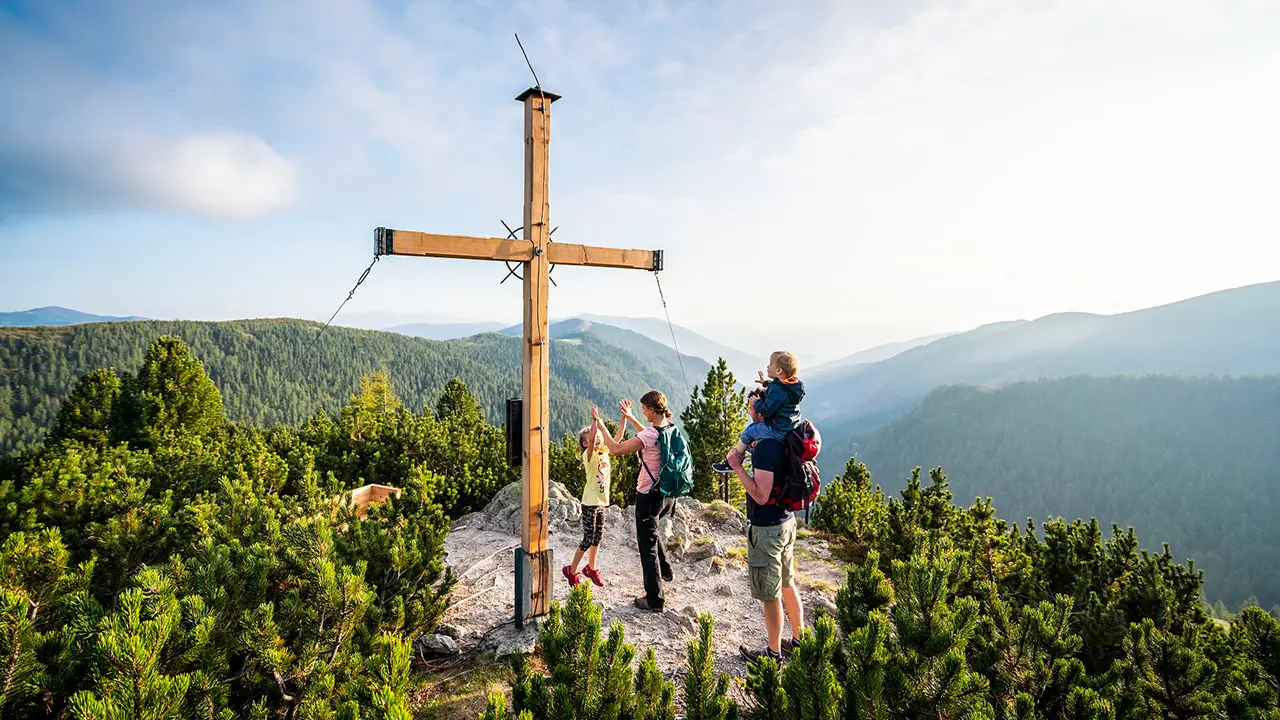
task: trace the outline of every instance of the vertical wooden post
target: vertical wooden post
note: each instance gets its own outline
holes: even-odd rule
[[[523,297],[524,301],[522,378],[523,420],[526,441],[523,452],[521,544],[529,582],[523,583],[516,599],[516,622],[522,625],[525,618],[542,615],[548,612],[554,584],[553,558],[548,546],[549,505],[548,453],[549,449],[549,407],[548,306],[549,264],[546,248],[549,237],[548,165],[549,161],[549,112],[551,103],[559,96],[532,87],[517,97],[525,106],[525,179],[523,236],[533,244],[533,257],[524,263]]]

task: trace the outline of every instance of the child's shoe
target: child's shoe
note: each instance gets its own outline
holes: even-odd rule
[[[578,573],[573,571],[570,565],[566,565],[562,567],[562,573],[569,583],[571,587],[574,587],[582,581]]]
[[[734,472],[733,468],[725,461],[721,460],[712,464],[711,467],[714,471],[722,473],[730,473]]]
[[[604,584],[596,569],[590,566],[587,566],[582,569],[581,573],[589,579],[597,586],[603,587]]]

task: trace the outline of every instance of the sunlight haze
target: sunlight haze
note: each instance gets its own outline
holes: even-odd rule
[[[521,221],[522,107],[512,98],[533,83],[512,33],[520,34],[545,89],[563,96],[551,113],[551,217],[560,241],[665,250],[662,284],[673,321],[753,353],[785,345],[818,362],[883,342],[1066,311],[1118,313],[1267,280],[1279,275],[1280,5],[1266,1],[819,2],[403,3],[326,0],[314,2],[161,3],[17,2],[0,12],[0,268],[0,311],[56,304],[102,314],[201,319],[286,316],[325,320],[370,261],[375,226],[495,236]],[[518,322],[521,290],[498,263],[390,257],[379,262],[338,323],[377,318]],[[552,318],[586,314],[663,317],[657,291],[649,273],[561,267],[550,297]]]

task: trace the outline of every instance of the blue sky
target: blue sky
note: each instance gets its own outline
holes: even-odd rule
[[[1083,0],[852,2],[371,2],[352,0],[192,3],[135,0],[112,2],[0,2],[0,310],[55,304],[101,313],[208,319],[272,316],[326,318],[369,260],[376,225],[483,236],[520,219],[522,115],[514,96],[532,83],[511,33],[520,32],[546,89],[564,95],[552,114],[552,217],[559,240],[666,250],[664,283],[674,320],[755,352],[785,344],[824,358],[890,340],[1061,311],[1117,312],[1280,277],[1280,177],[1280,7],[1268,0]],[[490,263],[384,258],[343,315],[350,321],[518,319],[520,288]],[[649,273],[561,267],[551,314],[661,315]]]

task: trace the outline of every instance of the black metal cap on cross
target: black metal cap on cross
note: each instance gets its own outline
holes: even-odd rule
[[[662,251],[600,247],[549,241],[549,109],[558,96],[534,86],[515,98],[524,104],[525,165],[523,235],[520,239],[437,234],[377,227],[375,235],[375,254],[523,262],[523,350],[522,373],[523,421],[521,551],[518,555],[516,621],[547,613],[553,593],[554,563],[548,544],[548,468],[549,422],[548,301],[550,265],[572,265],[660,271],[663,263]]]

